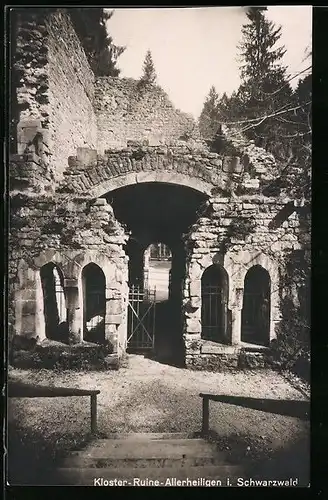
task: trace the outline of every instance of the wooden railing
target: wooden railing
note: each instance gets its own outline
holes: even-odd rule
[[[209,434],[209,402],[210,400],[217,401],[221,401],[221,397],[220,395],[201,393],[199,395],[202,399],[202,425],[201,434],[205,436]]]
[[[97,395],[100,394],[100,390],[86,390],[74,388],[53,387],[41,386],[35,386],[20,383],[18,384],[12,384],[8,383],[8,397],[13,398],[26,398],[49,397],[61,397],[90,396],[91,429],[92,434],[97,432]]]

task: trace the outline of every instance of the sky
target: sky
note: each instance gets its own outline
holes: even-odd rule
[[[239,78],[238,45],[241,40],[241,26],[247,22],[245,7],[201,7],[199,8],[152,8],[126,9],[116,8],[108,24],[108,30],[115,44],[126,46],[125,52],[119,57],[117,65],[121,70],[120,76],[138,79],[141,75],[143,63],[147,50],[151,51],[157,76],[157,83],[166,91],[174,105],[182,111],[193,114],[196,119],[200,115],[205,98],[213,84],[220,96],[224,91],[229,95],[238,88],[240,82]],[[288,72],[293,75],[311,65],[311,59],[304,60],[306,50],[312,49],[312,6],[269,6],[265,16],[282,27],[282,35],[279,45],[284,45],[287,51],[282,61],[288,68]],[[290,82],[294,88],[299,80],[295,79]]]

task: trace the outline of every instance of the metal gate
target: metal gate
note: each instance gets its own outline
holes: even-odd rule
[[[129,293],[128,308],[128,331],[127,348],[130,350],[152,350],[154,346],[155,320],[156,316],[156,289],[152,290],[144,289],[142,287],[133,285],[130,289]]]
[[[202,285],[202,335],[204,339],[213,341],[224,342],[226,337],[227,321],[227,309],[226,298],[221,286],[215,285]]]

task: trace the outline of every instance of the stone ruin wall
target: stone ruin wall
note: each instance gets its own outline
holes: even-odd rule
[[[61,178],[63,172],[68,164],[68,157],[74,154],[77,147],[87,147],[96,148],[97,139],[96,116],[94,110],[94,76],[68,14],[62,9],[44,13],[42,8],[39,13],[34,9],[32,13],[25,13],[18,18],[17,37],[17,46],[15,68],[19,82],[17,90],[18,116],[18,154],[23,154],[29,142],[39,132],[42,138],[43,158],[48,167],[53,179]]]
[[[137,141],[148,141],[149,145],[169,144],[181,138],[186,139],[190,137],[198,139],[199,135],[195,122],[192,116],[175,109],[165,92],[158,86],[149,86],[140,91],[138,81],[128,78],[101,77],[97,78],[95,90],[95,107],[97,116],[98,138],[98,152],[102,153],[108,149],[125,147],[128,140]]]
[[[174,109],[164,92],[157,87],[146,91],[137,99],[137,81],[106,77],[95,79],[68,15],[61,8],[46,16],[24,15],[18,30],[16,67],[19,77],[17,97],[19,111],[18,138],[18,154],[14,156],[10,167],[11,183],[11,223],[9,269],[9,324],[11,335],[20,333],[22,321],[26,326],[24,335],[29,336],[43,331],[41,314],[34,315],[40,289],[38,275],[40,267],[51,260],[62,268],[69,289],[70,281],[79,281],[79,268],[92,259],[101,266],[106,275],[107,321],[106,332],[118,354],[124,352],[126,315],[127,261],[123,248],[126,238],[123,228],[115,220],[111,208],[104,199],[91,199],[89,191],[99,185],[99,192],[93,198],[103,195],[102,185],[130,172],[168,171],[172,177],[177,172],[187,178],[213,185],[207,213],[199,218],[187,238],[186,278],[184,291],[185,337],[187,365],[193,368],[218,365],[218,352],[200,339],[200,277],[205,268],[217,261],[227,269],[230,284],[229,307],[232,313],[232,341],[236,337],[240,321],[240,292],[249,261],[263,263],[278,289],[286,254],[309,246],[308,225],[302,230],[302,219],[292,201],[282,194],[272,197],[259,194],[265,184],[274,178],[275,166],[272,157],[241,138],[232,138],[233,146],[243,151],[235,157],[211,153],[200,143],[197,128],[189,116]],[[271,337],[280,319],[280,297],[275,290]],[[233,346],[228,363],[233,367],[237,364]],[[39,131],[41,138],[35,147],[30,145]],[[128,141],[144,143],[142,147],[128,146]],[[199,145],[190,149],[189,139]]]
[[[156,145],[175,142],[180,138],[185,141],[190,138],[199,139],[199,132],[193,117],[174,108],[165,92],[159,86],[148,86],[141,91],[138,86],[138,81],[129,78],[101,77],[95,78],[69,16],[65,9],[40,9],[40,11],[26,12],[18,16],[15,61],[15,71],[17,83],[18,129],[18,154],[22,154],[27,150],[35,153],[35,145],[30,144],[38,133],[38,142],[37,149],[42,149],[43,159],[53,180],[60,180],[68,164],[68,157],[74,155],[79,147],[95,149],[101,154],[107,149],[125,147],[128,141],[147,141],[151,145]]]
[[[92,200],[85,197],[76,197],[64,195],[49,196],[39,195],[32,198],[18,193],[11,199],[11,223],[9,267],[9,280],[11,287],[9,294],[9,340],[16,334],[40,341],[45,340],[45,329],[43,313],[43,302],[40,275],[40,268],[51,261],[63,272],[67,305],[73,300],[71,308],[75,317],[70,325],[70,343],[80,343],[82,339],[82,312],[80,308],[82,297],[81,271],[90,261],[96,264],[104,271],[106,282],[106,306],[105,325],[106,337],[111,349],[111,354],[119,356],[125,350],[124,331],[127,272],[127,260],[123,247],[126,242],[125,231],[115,219],[111,206],[107,204],[105,199]],[[77,289],[78,297],[74,298]]]
[[[272,198],[259,195],[244,196],[229,198],[214,196],[210,199],[208,208],[210,215],[201,217],[196,224],[191,227],[190,232],[185,238],[188,251],[188,258],[186,264],[186,275],[183,304],[186,318],[184,333],[186,349],[186,365],[195,369],[200,368],[219,369],[224,367],[237,368],[240,361],[239,349],[241,329],[241,316],[244,282],[247,271],[254,265],[260,265],[269,272],[271,283],[271,311],[270,340],[275,339],[281,319],[281,302],[286,292],[281,287],[281,276],[285,274],[285,269],[287,254],[292,258],[309,243],[309,236],[302,223],[302,214],[292,201],[284,197]],[[206,268],[217,262],[227,271],[229,282],[229,292],[228,309],[231,319],[229,335],[232,345],[230,351],[221,352],[219,348],[212,343],[201,339],[201,277]],[[260,356],[259,362],[264,362]]]

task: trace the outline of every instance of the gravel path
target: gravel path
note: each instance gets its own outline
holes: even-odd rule
[[[197,395],[201,392],[208,392],[245,397],[296,400],[307,400],[306,395],[291,384],[282,376],[272,371],[224,373],[195,372],[162,364],[141,356],[129,355],[129,368],[123,368],[117,372],[102,372],[82,373],[65,372],[58,374],[48,371],[11,370],[9,374],[10,379],[23,381],[27,383],[96,389],[102,391],[98,397],[98,426],[101,433],[122,432],[196,432],[200,430],[201,422],[201,398]],[[242,434],[260,436],[275,448],[285,444],[299,433],[307,432],[309,423],[303,420],[296,418],[223,403],[210,402],[210,427],[223,437],[232,434]],[[59,434],[89,431],[89,398],[39,398],[37,399],[17,399],[9,400],[9,415],[22,426],[32,426],[46,436]]]

